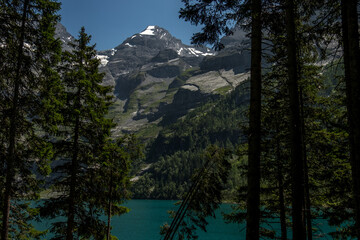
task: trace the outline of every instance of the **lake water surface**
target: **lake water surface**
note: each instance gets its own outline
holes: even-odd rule
[[[130,209],[130,212],[121,216],[115,217],[112,218],[112,234],[121,240],[158,240],[162,239],[160,232],[160,226],[167,222],[170,224],[171,220],[167,211],[172,210],[176,210],[178,206],[174,205],[175,201],[165,200],[130,200],[124,205]],[[206,233],[198,229],[199,240],[234,240],[245,239],[245,224],[226,224],[222,218],[221,212],[229,213],[231,210],[230,204],[223,204],[217,212],[217,219],[209,219],[209,223]],[[325,220],[316,220],[317,228],[321,228],[323,233],[329,232],[331,229],[327,225]],[[318,235],[317,239],[331,239],[331,238],[321,234],[322,236]],[[279,230],[279,224],[272,224],[272,228],[275,230]],[[49,227],[48,223],[41,223],[41,229]],[[291,238],[291,229],[288,229],[288,237]]]
[[[178,206],[173,205],[177,201],[165,200],[131,200],[123,205],[130,209],[129,213],[119,216],[112,217],[112,234],[121,240],[158,240],[162,239],[160,232],[160,226],[167,222],[168,224],[172,223],[168,213],[169,210],[176,210]],[[231,212],[230,204],[223,204],[221,210],[217,211],[217,219],[209,219],[209,224],[206,233],[198,230],[199,240],[229,240],[242,239],[245,235],[245,231],[241,232],[239,231],[245,226],[240,226],[237,224],[227,224],[222,220],[221,211]],[[44,222],[40,223],[34,223],[38,229],[44,230],[50,227],[50,222]],[[46,238],[47,239],[52,236],[50,232]]]
[[[161,200],[131,200],[125,205],[131,209],[130,212],[122,216],[113,218],[113,227],[112,234],[123,240],[157,240],[161,239],[160,233],[160,226],[166,222],[171,223],[171,219],[169,217],[168,210],[176,210],[177,206],[174,206],[175,201]],[[207,229],[208,233],[203,233],[202,231],[198,231],[199,239],[204,240],[217,240],[222,239],[224,240],[241,239],[241,236],[245,236],[245,233],[240,232],[240,226],[236,224],[226,224],[221,217],[221,211],[219,211],[217,219],[209,219],[211,220]],[[224,205],[221,209],[230,211],[230,205]]]

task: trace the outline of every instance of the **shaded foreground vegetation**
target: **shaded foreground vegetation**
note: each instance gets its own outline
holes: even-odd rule
[[[290,226],[295,239],[312,239],[317,232],[312,223],[318,217],[329,219],[329,224],[338,227],[331,235],[335,238],[360,238],[360,150],[360,120],[359,49],[357,1],[350,0],[336,1],[330,0],[316,1],[227,1],[183,0],[185,7],[180,10],[180,17],[195,24],[203,24],[203,31],[193,36],[194,43],[210,43],[220,50],[221,46],[220,35],[232,33],[234,24],[249,32],[251,40],[251,77],[229,94],[193,110],[186,117],[163,129],[157,137],[147,145],[146,162],[151,166],[132,186],[134,198],[184,199],[179,212],[173,215],[175,223],[162,229],[166,239],[195,239],[194,229],[198,227],[204,230],[207,224],[206,217],[213,216],[220,203],[225,200],[237,203],[232,214],[225,216],[228,221],[240,223],[246,221],[246,239],[288,239],[287,233]],[[103,74],[98,71],[99,64],[94,47],[89,45],[90,38],[82,27],[70,53],[62,51],[60,40],[54,37],[60,3],[49,0],[0,1],[0,122],[0,159],[1,239],[40,239],[45,233],[34,229],[30,222],[36,218],[63,219],[52,223],[50,231],[54,233],[54,239],[111,239],[111,217],[129,211],[120,205],[130,197],[130,176],[137,172],[129,168],[133,160],[135,170],[140,169],[141,145],[134,135],[116,138],[110,134],[115,122],[106,117],[113,101],[112,88],[102,85]],[[38,200],[45,189],[49,194],[40,208],[31,208],[27,201]],[[280,222],[281,232],[276,232],[262,223],[276,219]]]
[[[238,203],[233,213],[227,217],[229,221],[240,222],[246,221],[247,239],[272,238],[287,239],[287,229],[291,226],[293,239],[312,239],[316,232],[312,221],[319,217],[328,218],[330,224],[338,228],[330,235],[335,238],[359,238],[358,198],[359,190],[357,135],[359,121],[354,122],[358,117],[359,101],[358,86],[359,43],[356,1],[271,1],[194,1],[184,0],[185,6],[180,12],[180,17],[196,24],[204,24],[202,32],[194,34],[193,43],[211,43],[219,48],[223,47],[220,38],[221,34],[231,34],[231,27],[234,23],[249,31],[252,43],[252,63],[251,72],[259,73],[258,53],[263,55],[262,77],[252,74],[250,78],[250,98],[249,125],[243,123],[247,118],[237,118],[237,124],[242,126],[240,136],[247,136],[247,142],[238,140],[228,143],[226,137],[221,141],[211,140],[214,135],[211,131],[198,137],[195,113],[192,119],[188,117],[182,122],[185,126],[193,120],[195,127],[186,129],[184,135],[180,130],[174,134],[160,134],[156,140],[169,147],[162,150],[162,158],[144,178],[144,184],[152,184],[150,193],[157,197],[165,197],[160,193],[167,192],[172,198],[186,187],[186,191],[191,191],[190,185],[172,178],[176,172],[185,169],[188,164],[181,158],[191,156],[195,159],[202,159],[196,144],[191,142],[195,138],[223,147],[227,145],[236,144],[234,154],[238,155],[236,175],[239,181],[234,184],[232,174],[228,183],[225,179],[219,190],[232,183],[232,190],[224,190],[225,194],[231,192],[230,198]],[[204,117],[203,126],[218,127],[216,131],[221,137],[221,130],[230,126],[235,122],[229,121],[222,122],[222,128],[217,125],[218,117],[214,115],[210,118]],[[275,217],[280,222],[281,232],[276,232],[259,224]],[[198,205],[193,216],[188,216],[194,225],[203,228],[203,222],[196,220],[195,215],[205,211]],[[179,238],[184,237],[191,238],[186,227],[178,233]],[[180,163],[168,174],[163,171],[169,167],[170,162]],[[196,201],[201,203],[201,195],[195,194]],[[201,185],[194,181],[191,186],[200,185],[197,191],[201,192]],[[185,151],[177,147],[179,143],[183,143]],[[209,114],[203,108],[198,114]],[[234,162],[234,155],[228,157],[228,161]],[[168,180],[171,184],[161,184],[164,179]],[[262,46],[256,45],[259,40],[263,42]],[[172,232],[176,229],[171,226],[168,230]],[[257,33],[260,26],[262,34]],[[175,217],[175,221],[179,216],[180,212]],[[257,126],[260,120],[261,128]],[[218,203],[216,197],[213,203]],[[260,16],[261,22],[257,22]],[[161,187],[164,191],[158,191]],[[225,199],[230,195],[224,195]]]

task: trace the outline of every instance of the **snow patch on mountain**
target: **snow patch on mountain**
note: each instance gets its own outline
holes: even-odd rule
[[[160,36],[160,39],[162,39],[168,34],[164,33]]]
[[[177,50],[178,55],[181,55],[181,53],[183,50],[183,48],[179,48],[181,49]]]
[[[190,51],[190,53],[198,57],[199,55],[203,55],[204,53],[195,49],[196,48],[189,48],[186,50]]]
[[[198,57],[199,56],[206,56],[215,55],[215,53],[208,53],[210,52],[205,53],[194,48],[189,48],[185,49],[187,50],[192,54]]]
[[[108,59],[109,57],[105,55],[97,55],[95,56],[99,59],[102,66],[103,67],[107,65],[109,61]]]
[[[136,46],[129,44],[131,43],[125,43],[125,46],[131,47],[135,47]]]
[[[212,56],[216,54],[209,51],[211,50],[207,49],[207,52],[203,52],[194,48],[190,47],[191,48],[182,48],[181,46],[181,48],[177,50],[178,55],[182,56],[183,55],[187,53],[193,55],[197,57],[202,56]]]
[[[112,48],[111,51],[111,56],[114,56],[117,51],[117,49]]]
[[[148,26],[144,31],[139,34],[142,35],[155,35],[154,30],[155,30],[155,26]]]
[[[203,53],[200,55],[205,56],[213,56],[217,54],[213,53]]]

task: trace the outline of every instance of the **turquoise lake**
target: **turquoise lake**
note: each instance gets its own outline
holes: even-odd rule
[[[124,205],[130,208],[130,212],[118,217],[113,217],[112,222],[112,234],[122,240],[158,240],[162,239],[160,233],[160,226],[166,222],[170,224],[171,220],[167,211],[172,210],[176,210],[177,206],[174,206],[175,201],[165,200],[130,200]],[[222,218],[221,212],[229,213],[231,210],[230,204],[223,204],[220,210],[217,211],[217,219],[209,219],[209,224],[207,228],[207,232],[197,231],[200,240],[234,240],[245,239],[245,224],[226,224]],[[325,220],[318,220],[314,221],[315,227],[319,228],[324,233],[317,236],[318,239],[330,239],[332,238],[323,234],[332,230],[327,225]],[[45,222],[40,224],[41,230],[50,227],[48,223]],[[275,230],[279,230],[279,224],[272,224],[271,227]],[[291,238],[290,228],[288,237]]]

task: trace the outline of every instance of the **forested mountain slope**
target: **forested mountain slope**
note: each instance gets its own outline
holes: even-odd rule
[[[203,163],[202,153],[212,144],[232,150],[236,150],[237,146],[242,142],[246,142],[246,138],[243,133],[243,128],[246,128],[246,118],[249,100],[249,82],[246,81],[241,84],[231,93],[216,100],[210,101],[192,111],[184,117],[173,124],[168,126],[161,130],[157,138],[148,145],[147,154],[147,164],[151,167],[136,180],[133,186],[134,198],[141,198],[170,199],[179,199],[188,190],[191,177],[195,169],[201,167]],[[236,182],[241,181],[241,176],[232,172],[228,187],[229,191],[234,191]],[[232,164],[239,164],[235,159]]]
[[[117,122],[118,127],[115,131],[116,135],[127,133],[136,133],[142,139],[154,138],[162,127],[175,121],[182,116],[186,115],[188,111],[208,101],[230,92],[248,77],[249,61],[248,43],[243,33],[238,33],[231,37],[224,37],[225,50],[217,52],[205,47],[189,46],[174,37],[166,30],[157,26],[148,26],[145,30],[126,39],[123,43],[112,49],[104,51],[99,51],[97,56],[101,61],[100,71],[106,74],[102,84],[114,86],[115,103],[111,108],[109,116]],[[61,40],[66,49],[73,38],[60,23],[57,28],[57,35]]]

